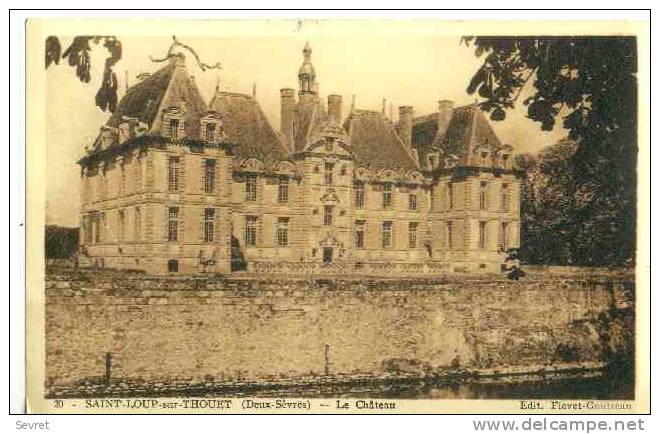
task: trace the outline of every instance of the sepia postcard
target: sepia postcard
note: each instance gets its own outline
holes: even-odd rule
[[[79,19],[29,19],[26,24],[27,98],[27,407],[31,413],[329,413],[642,414],[650,412],[650,291],[647,243],[649,235],[649,32],[644,22],[455,22],[431,20],[251,20]]]

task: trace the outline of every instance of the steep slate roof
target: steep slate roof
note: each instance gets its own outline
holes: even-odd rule
[[[320,101],[299,101],[295,107],[294,116],[294,149],[297,151],[303,151],[308,144],[308,141],[320,131],[322,125],[327,119],[327,115],[324,111]]]
[[[350,138],[350,149],[354,156],[357,165],[375,169],[389,168],[394,170],[400,168],[406,170],[419,170],[418,162],[398,136],[393,125],[382,113],[377,111],[355,110],[344,123],[344,127]]]
[[[469,105],[453,109],[446,122],[436,113],[413,119],[412,138],[413,146],[417,149],[420,161],[425,161],[431,147],[436,147],[446,155],[453,154],[459,157],[460,164],[468,164],[471,150],[476,146],[487,143],[496,149],[503,146],[482,111],[473,105]]]
[[[275,164],[280,161],[289,159],[289,153],[281,138],[271,126],[256,100],[249,95],[227,92],[216,92],[210,104],[210,109],[218,113],[222,123],[222,128],[228,139],[234,146],[233,150],[239,161],[254,157],[269,165]]]
[[[163,132],[162,118],[160,115],[165,108],[178,107],[185,110],[185,123],[186,137],[194,140],[199,139],[200,118],[207,109],[206,105],[195,83],[186,70],[184,57],[176,55],[170,59],[168,64],[130,88],[121,100],[116,111],[107,122],[107,126],[116,127],[122,122],[122,117],[133,117],[150,126],[147,135],[160,136]]]
[[[120,101],[116,110],[107,122],[107,126],[118,127],[124,116],[137,118],[141,122],[151,125],[154,120],[163,97],[172,78],[175,67],[175,64],[172,62],[167,65],[156,72],[150,75],[142,81],[129,88],[126,93]]]

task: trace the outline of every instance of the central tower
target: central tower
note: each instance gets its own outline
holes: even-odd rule
[[[316,77],[314,68],[311,62],[312,49],[307,41],[303,50],[303,62],[298,72],[299,88],[298,96],[302,97],[306,95],[316,95],[318,91],[318,86],[315,80]]]

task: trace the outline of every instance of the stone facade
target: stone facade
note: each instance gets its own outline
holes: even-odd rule
[[[361,110],[352,106],[344,119],[341,95],[329,95],[326,106],[319,96],[315,70],[311,62],[311,48],[307,44],[298,76],[299,90],[281,89],[281,132],[274,131],[253,96],[217,90],[207,106],[187,72],[183,55],[173,55],[168,64],[127,90],[117,109],[81,161],[82,204],[81,217],[81,253],[93,266],[142,270],[152,273],[221,273],[239,270],[288,273],[365,272],[404,274],[462,271],[498,272],[505,248],[519,247],[520,183],[518,173],[511,166],[511,147],[501,143],[476,105],[454,108],[451,102],[441,100],[438,112],[415,119],[412,106],[401,106],[396,124],[381,111]]]

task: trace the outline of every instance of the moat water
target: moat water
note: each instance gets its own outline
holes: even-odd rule
[[[580,399],[617,400],[634,399],[634,383],[631,376],[617,377],[604,375],[595,377],[578,377],[557,379],[501,382],[484,382],[472,381],[453,383],[439,383],[423,381],[398,381],[374,383],[331,385],[319,387],[292,388],[264,390],[255,390],[226,394],[229,396],[296,397],[321,398],[359,398],[394,399]],[[217,394],[211,393],[209,395],[217,396]]]
[[[393,389],[377,392],[375,397],[386,398],[411,399],[614,399],[634,399],[634,385],[601,377],[599,378],[579,378],[543,381],[535,381],[515,383],[472,383],[437,385],[419,385],[415,387],[397,387]],[[365,391],[348,391],[345,396],[363,396],[364,392],[371,397],[375,396]]]

